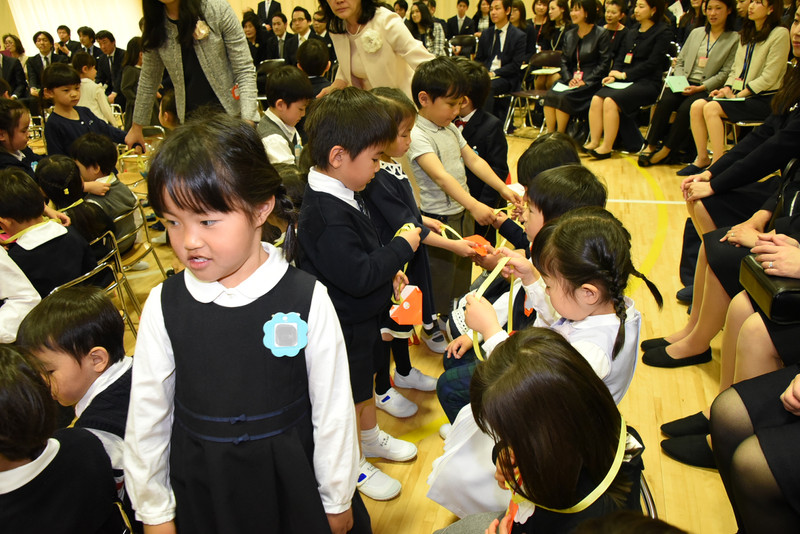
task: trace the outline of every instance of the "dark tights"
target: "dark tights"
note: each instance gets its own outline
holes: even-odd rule
[[[711,408],[711,435],[714,454],[718,468],[734,512],[741,533],[772,532],[796,532],[800,519],[785,499],[766,461],[745,405],[734,388],[729,388],[717,397]]]
[[[380,359],[381,363],[380,367],[376,369],[375,388],[376,394],[379,396],[387,392],[391,386],[390,381],[390,351],[394,358],[396,369],[401,375],[406,376],[411,372],[411,366],[408,345],[408,339],[404,338],[394,338],[390,341],[381,341],[381,348],[382,353]]]

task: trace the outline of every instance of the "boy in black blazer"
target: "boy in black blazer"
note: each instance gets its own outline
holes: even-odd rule
[[[490,17],[494,25],[494,31],[486,31],[481,34],[475,60],[484,64],[490,73],[491,81],[491,91],[485,108],[499,118],[504,119],[509,102],[494,102],[494,96],[517,90],[520,84],[522,74],[521,67],[526,59],[526,34],[509,23],[509,17],[511,10],[511,0],[492,0],[490,13]]]
[[[490,90],[490,79],[488,71],[483,65],[465,58],[458,58],[457,65],[467,78],[468,90],[462,102],[458,117],[454,122],[471,148],[486,161],[497,176],[505,182],[509,174],[507,159],[508,147],[501,120],[482,109]],[[468,188],[470,193],[474,198],[492,208],[497,208],[501,198],[498,192],[475,175],[470,169],[465,167]],[[475,223],[475,234],[486,235],[490,227]]]

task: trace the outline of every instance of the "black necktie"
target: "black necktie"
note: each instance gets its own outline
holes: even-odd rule
[[[46,69],[49,66],[50,62],[49,56],[44,56],[44,65]]]
[[[112,55],[108,55],[109,68],[110,72],[114,73],[113,72],[113,61],[114,59]]]
[[[360,192],[354,192],[354,198],[358,205],[360,211],[368,217],[370,217],[369,212],[365,203],[363,197]]]
[[[501,30],[496,28],[495,33],[494,40],[491,55],[492,59],[500,57],[501,51],[501,41],[500,43]]]

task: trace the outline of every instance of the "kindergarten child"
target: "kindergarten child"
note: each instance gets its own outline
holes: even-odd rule
[[[5,99],[0,99],[0,169],[15,167],[21,169],[33,179],[36,166],[43,156],[36,154],[28,145],[28,132],[30,124],[30,114],[25,105],[17,100]]]
[[[260,242],[261,228],[272,210],[285,205],[278,192],[281,180],[269,163],[256,131],[247,122],[219,113],[188,121],[164,141],[153,157],[147,180],[151,206],[166,225],[175,254],[187,268],[154,288],[143,310],[134,359],[130,406],[125,437],[125,480],[137,517],[146,525],[160,525],[186,533],[255,532],[268,528],[277,532],[322,532],[369,531],[368,514],[355,490],[359,460],[352,395],[348,383],[347,356],[335,312],[323,286],[307,274],[292,267],[274,246]],[[293,256],[289,240],[283,248],[289,260]]]
[[[258,125],[258,133],[262,140],[270,163],[296,164],[302,144],[300,136],[295,127],[305,115],[306,107],[311,99],[315,96],[308,76],[295,66],[286,65],[277,69],[267,77],[266,86],[266,92],[268,109]]]
[[[77,105],[87,108],[98,118],[115,127],[117,122],[107,98],[103,87],[95,82],[97,71],[96,61],[93,56],[85,52],[76,52],[73,56],[71,62],[73,68],[78,72],[80,79],[80,99]]]
[[[411,141],[410,136],[416,117],[416,111],[412,102],[403,92],[397,89],[383,87],[372,90],[387,110],[398,128],[397,138],[381,154],[380,169],[363,192],[371,218],[378,232],[381,242],[388,243],[405,224],[412,223],[421,229],[420,237],[422,244],[404,270],[411,284],[420,288],[422,295],[422,318],[423,326],[421,337],[433,352],[443,352],[446,347],[444,336],[435,325],[431,277],[426,244],[441,247],[455,254],[467,257],[474,254],[469,241],[445,239],[441,234],[441,222],[420,215],[411,185],[399,162],[394,159],[402,157],[406,152]],[[437,379],[423,374],[417,369],[412,367],[409,359],[408,340],[414,333],[414,327],[410,325],[401,326],[387,316],[381,330],[384,342],[380,365],[376,370],[375,390],[377,407],[396,417],[409,417],[417,411],[418,406],[391,387],[389,376],[389,350],[394,357],[395,367],[394,385],[403,388],[413,388],[422,391],[434,391]]]
[[[541,275],[539,280],[529,260],[506,249],[499,252],[510,257],[505,273],[518,276],[537,313],[534,326],[546,327],[559,333],[579,352],[605,384],[615,402],[620,402],[632,379],[638,353],[638,341],[641,317],[630,298],[623,296],[630,275],[642,277],[660,306],[663,301],[655,286],[633,267],[630,256],[630,235],[613,215],[598,206],[574,209],[543,226],[536,236],[532,247],[534,264]],[[467,465],[463,463],[477,451],[486,451],[487,441],[477,433],[470,406],[465,406],[459,413],[447,438],[444,456],[435,462],[434,474],[429,481],[434,486],[428,496],[462,516],[470,513],[496,510],[503,496],[493,489],[490,464]],[[498,344],[509,337],[501,327],[494,309],[488,301],[469,295],[467,299],[466,324],[484,337],[483,349],[488,359]],[[471,479],[470,490],[452,497],[452,488],[463,488],[467,479]]]
[[[492,223],[495,217],[493,209],[470,196],[466,181],[465,166],[473,171],[475,175],[496,190],[507,200],[521,207],[521,198],[506,186],[485,161],[469,147],[458,129],[451,121],[457,116],[463,95],[467,93],[467,80],[452,58],[438,57],[419,66],[412,80],[412,96],[419,110],[419,117],[412,131],[412,140],[408,154],[412,169],[420,189],[420,206],[422,214],[442,222],[455,229],[463,237],[474,233],[474,222],[485,225]],[[429,253],[434,291],[434,305],[441,316],[447,316],[454,300],[464,294],[470,286],[472,265],[468,259],[454,255],[442,249],[433,249]]]
[[[642,465],[641,454],[644,448],[637,432],[626,425],[609,392],[577,350],[556,332],[538,328],[530,328],[519,332],[497,347],[491,358],[477,367],[471,389],[471,402],[478,428],[493,442],[492,463],[496,465],[494,477],[503,491],[508,508],[505,513],[494,510],[486,514],[468,517],[442,530],[436,534],[465,534],[499,531],[513,534],[534,533],[570,533],[585,519],[604,516],[622,508],[641,510],[639,484]]]
[[[96,288],[76,286],[64,289],[46,297],[32,310],[21,324],[17,342],[38,359],[49,377],[52,396],[64,407],[74,406],[74,420],[71,426],[88,429],[101,441],[111,462],[119,496],[124,502],[123,465],[124,437],[130,393],[132,358],[124,356],[124,323],[118,311],[104,291]]]
[[[44,217],[44,197],[41,190],[30,177],[17,167],[0,171],[0,229],[11,237],[6,243],[9,255],[25,274],[41,297],[47,296],[53,289],[90,271],[97,265],[88,244],[74,228],[63,226],[54,220]]]
[[[384,149],[397,139],[397,127],[377,97],[361,89],[349,87],[313,101],[306,125],[309,138],[307,149],[314,165],[309,172],[307,187],[300,216],[298,238],[302,250],[297,265],[319,278],[327,287],[342,325],[349,363],[351,386],[361,432],[362,454],[358,479],[358,489],[374,500],[389,500],[400,493],[400,483],[366,461],[366,457],[380,457],[395,461],[411,460],[417,455],[415,444],[393,438],[378,428],[373,388],[373,376],[381,361],[381,327],[389,311],[392,288],[397,296],[403,282],[409,282],[401,270],[412,258],[419,244],[421,228],[404,230],[388,242],[382,244],[360,193],[379,169],[379,162]]]
[[[46,382],[48,375],[34,359],[18,346],[0,345],[0,413],[3,421],[0,443],[0,521],[4,532],[41,532],[122,533],[127,529],[119,507],[110,463],[99,440],[88,431],[77,428],[63,429],[55,432],[55,410],[50,388]]]
[[[80,99],[81,83],[79,75],[70,65],[55,63],[45,69],[43,73],[43,85],[45,98],[53,100],[53,112],[47,120],[45,130],[45,139],[49,155],[58,154],[69,155],[70,147],[75,140],[86,133],[92,132],[101,134],[113,141],[120,144],[125,143],[125,132],[108,124],[100,119],[88,109],[77,105]]]

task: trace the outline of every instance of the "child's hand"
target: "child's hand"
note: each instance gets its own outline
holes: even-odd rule
[[[516,252],[503,247],[499,250],[499,254],[509,258],[509,260],[503,270],[503,275],[507,277],[513,275],[520,279],[524,285],[529,285],[536,281],[537,277],[537,273],[533,265],[528,259]]]
[[[781,396],[781,400],[783,403],[785,409],[796,416],[800,416],[800,373],[792,381],[787,389]]]
[[[512,527],[513,519],[511,515],[507,515],[500,519],[494,519],[490,525],[488,529],[486,529],[485,534],[510,534]]]
[[[420,242],[420,236],[421,228],[417,227],[413,229],[404,231],[398,234],[398,236],[406,240],[414,251],[418,249]]]
[[[92,194],[100,196],[104,196],[109,189],[110,185],[101,182],[93,181],[91,182],[84,182],[83,187],[84,192],[88,194]]]
[[[447,346],[446,353],[448,358],[452,357],[458,359],[460,359],[473,345],[471,338],[465,334],[463,334],[456,338]]]
[[[487,226],[493,223],[495,216],[492,209],[487,206],[487,205],[480,202],[476,201],[472,209],[469,210],[476,222],[482,225]]]
[[[476,243],[471,241],[461,239],[461,240],[453,241],[452,251],[459,256],[464,257],[469,257],[476,258],[480,256],[473,250],[480,246]]]
[[[521,208],[523,205],[523,201],[521,197],[509,187],[505,186],[500,192],[502,197],[512,204],[516,207]]]
[[[490,249],[492,250],[485,256],[478,256],[473,258],[473,262],[477,265],[484,269],[488,271],[493,271],[500,259],[500,257],[494,249]]]
[[[468,294],[466,298],[466,309],[465,318],[467,326],[478,332],[486,339],[501,331],[502,329],[497,318],[496,313],[489,301],[482,297],[479,301],[473,294]]]
[[[502,211],[501,211],[496,214],[495,219],[492,225],[495,229],[499,229],[502,225],[508,218],[508,216]]]
[[[401,293],[405,286],[410,282],[404,272],[398,271],[393,279],[393,290],[394,296],[396,300],[401,300]]]
[[[329,524],[332,534],[345,534],[353,528],[353,520],[352,507],[346,511],[338,514],[327,514]]]
[[[431,231],[441,235],[442,231],[442,222],[436,219],[422,215],[422,220],[423,224]]]

